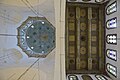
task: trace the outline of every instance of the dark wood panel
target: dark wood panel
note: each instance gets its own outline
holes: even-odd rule
[[[100,33],[99,29],[100,29],[99,26],[104,26],[103,19],[100,19],[100,15],[104,18],[101,14],[103,13],[99,13],[100,6],[95,7],[91,7],[91,13],[88,12],[89,5],[88,7],[84,6],[77,6],[67,5],[66,22],[66,36],[67,34],[66,41],[66,50],[67,48],[66,55],[66,66],[67,73],[70,72],[74,71],[76,73],[82,73],[83,71],[94,72],[94,70],[99,72],[100,71],[101,71],[99,67],[100,66],[99,61],[100,60],[103,60],[104,62],[104,58],[102,58],[100,59],[100,52],[103,52],[104,50],[104,46],[99,46],[100,41],[104,41],[104,34],[102,33]],[[89,59],[90,58],[92,66],[92,69],[90,70],[88,69]],[[88,15],[90,15],[90,13],[92,18],[89,21]],[[88,33],[90,30],[91,29],[91,35]],[[101,34],[103,37],[101,38],[99,34]],[[105,30],[103,29],[105,28],[101,27],[103,31]],[[91,50],[90,50],[89,50],[89,47],[90,45]],[[89,45],[89,42],[92,43]],[[98,23],[103,22],[100,24]],[[88,23],[91,22],[91,24]],[[89,37],[90,35],[92,37]],[[99,40],[101,39],[102,39],[103,40]],[[102,57],[104,56],[103,54]],[[88,27],[92,27],[90,28]],[[92,51],[90,52],[88,51]],[[92,39],[89,39],[90,38]]]

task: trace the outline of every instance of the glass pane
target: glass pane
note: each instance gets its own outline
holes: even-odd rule
[[[107,80],[104,76],[100,75],[95,75],[95,77],[99,80]]]
[[[117,26],[117,18],[115,17],[116,18],[109,19],[106,24],[108,30],[109,29],[116,28]]]
[[[107,71],[114,76],[117,77],[117,67],[114,66],[108,63],[107,64]]]
[[[106,0],[104,0],[95,0],[95,2],[102,2]]]
[[[116,1],[114,2],[107,7],[106,10],[106,14],[108,15],[113,13],[117,11],[117,2]]]
[[[108,34],[107,37],[107,43],[110,44],[117,44],[117,34]]]
[[[106,53],[108,58],[109,58],[116,61],[117,59],[117,51],[116,50],[108,49],[107,49]]]
[[[68,80],[78,80],[78,77],[75,75],[69,75],[68,78]]]

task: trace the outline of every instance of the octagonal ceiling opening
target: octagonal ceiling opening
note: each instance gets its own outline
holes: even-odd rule
[[[34,57],[38,58],[41,57],[43,58],[47,56],[55,47],[55,29],[53,25],[44,17],[28,17],[28,19],[22,23],[23,24],[19,27],[18,28],[18,37],[17,35],[18,41],[18,46],[30,57]]]

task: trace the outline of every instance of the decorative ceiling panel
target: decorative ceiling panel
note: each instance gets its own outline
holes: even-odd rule
[[[21,49],[22,48],[23,51],[30,57],[46,57],[55,47],[55,29],[49,21],[46,21],[48,20],[44,17],[28,17],[28,19],[24,22],[22,24],[19,28],[18,26],[18,47],[19,45]]]

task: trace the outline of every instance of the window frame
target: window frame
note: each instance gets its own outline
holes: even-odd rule
[[[106,28],[109,29],[113,29],[117,28],[117,17],[113,17],[115,18],[108,19],[106,22]],[[112,20],[115,19],[116,19],[116,27],[107,28],[109,27],[107,27],[107,23]]]
[[[95,1],[96,3],[100,3],[106,1],[104,0],[103,1],[99,2],[96,0]]]
[[[116,61],[117,61],[117,50],[109,49],[107,49],[106,52],[106,56],[110,59]],[[107,53],[108,50],[111,50],[116,52],[116,60],[108,56]]]
[[[78,75],[74,75],[70,74],[72,75],[68,75],[68,80],[70,80],[70,76],[75,76],[76,78],[76,80],[79,80],[77,76]]]
[[[117,45],[117,34],[107,34],[106,37],[106,41],[108,44]],[[112,36],[115,35],[116,37],[116,43],[112,43],[108,42],[108,40],[107,36]]]
[[[106,69],[110,74],[116,78],[117,78],[117,67],[109,63],[106,64]],[[114,75],[114,74],[109,71],[111,70],[108,70],[107,65],[109,65],[115,68],[116,70],[116,75]]]
[[[98,79],[98,76],[97,78],[98,75],[95,75],[95,76],[97,80],[101,80],[103,79]],[[102,75],[99,75],[100,76],[104,78],[106,80],[108,79]]]
[[[106,14],[109,15],[114,13],[117,12],[117,1],[115,1],[113,2],[106,7]],[[116,5],[116,11],[110,12],[112,13],[107,13],[108,8],[112,5],[115,4],[116,3],[115,7]],[[112,6],[112,8],[113,8],[113,7]]]

